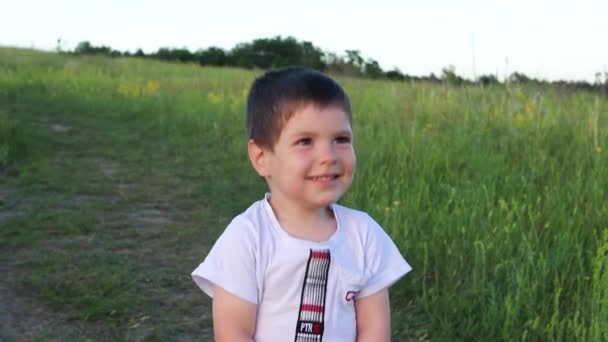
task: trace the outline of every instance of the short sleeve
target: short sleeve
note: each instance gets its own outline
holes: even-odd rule
[[[208,296],[213,297],[213,285],[219,286],[228,292],[254,304],[258,304],[258,293],[256,271],[256,240],[254,232],[250,224],[245,220],[234,219],[228,226],[218,239],[204,260],[192,273],[193,280]]]
[[[368,281],[357,297],[360,298],[371,295],[391,286],[403,276],[412,270],[411,266],[407,262],[400,253],[396,245],[380,225],[374,221],[371,217],[367,216],[368,221],[368,229],[365,247],[365,271]]]

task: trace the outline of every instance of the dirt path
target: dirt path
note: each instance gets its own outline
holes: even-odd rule
[[[26,331],[20,323],[24,321],[21,318],[17,317],[19,309],[25,306],[21,303],[18,304],[14,302],[18,300],[16,294],[8,287],[7,280],[8,271],[5,266],[0,269],[0,340],[11,340],[16,339],[21,336],[25,336]]]
[[[42,135],[53,149],[38,166],[42,171],[34,176],[42,181],[23,186],[17,180],[20,174],[0,175],[0,226],[6,246],[0,253],[0,341],[144,340],[212,341],[209,301],[190,280],[189,272],[204,255],[207,246],[201,230],[206,216],[201,193],[192,193],[195,179],[183,179],[175,175],[167,152],[158,154],[158,144],[141,136],[138,142],[128,130],[137,128],[97,118],[98,122],[71,121],[66,117],[59,123],[55,117],[39,119],[32,127],[43,130]],[[118,277],[114,282],[104,283],[107,278]],[[107,298],[95,293],[112,292]],[[100,265],[98,271],[88,265]]]
[[[10,269],[4,266],[0,270],[2,277],[0,281],[0,341],[28,341],[37,340],[54,341],[77,340],[82,336],[91,335],[95,336],[100,340],[107,340],[111,338],[100,324],[92,322],[76,321],[70,321],[68,316],[61,312],[55,311],[29,297],[20,294],[14,290],[15,286],[9,277]]]
[[[70,320],[70,316],[63,312],[55,310],[29,296],[25,295],[19,291],[18,281],[15,276],[16,269],[12,258],[3,254],[0,264],[0,341],[15,341],[50,340],[54,341],[77,340],[86,334],[95,336],[101,340],[107,340],[112,339],[100,323]],[[29,204],[35,200],[20,193],[15,185],[11,185],[9,177],[17,176],[16,171],[10,172],[0,172],[0,227],[8,226],[14,219],[28,214],[32,208]]]
[[[0,340],[19,340],[23,338],[27,338],[27,331],[24,326],[32,325],[25,322],[26,317],[19,317],[19,312],[33,312],[27,308],[31,305],[27,305],[12,289],[9,278],[9,268],[5,259],[0,264]],[[6,182],[6,176],[4,172],[0,172],[0,225],[14,217],[17,213],[8,199],[15,197],[15,191],[9,188]]]

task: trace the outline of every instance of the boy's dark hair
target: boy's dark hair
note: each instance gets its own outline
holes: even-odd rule
[[[250,90],[247,103],[247,116],[246,120],[248,135],[259,146],[272,150],[281,133],[283,126],[296,111],[308,105],[313,105],[321,107],[336,106],[343,110],[347,115],[350,122],[352,118],[351,109],[349,98],[339,84],[329,77],[317,71],[295,67],[291,67],[267,72],[255,80]]]

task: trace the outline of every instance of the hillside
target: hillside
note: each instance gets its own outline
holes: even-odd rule
[[[210,302],[191,280],[190,273],[231,218],[263,195],[265,188],[247,163],[243,110],[248,87],[258,73],[235,69],[210,68],[129,58],[79,57],[0,47],[0,270],[0,338],[22,340],[208,340],[211,335]],[[528,87],[457,87],[435,84],[339,78],[352,99],[358,168],[354,183],[342,203],[366,211],[386,229],[415,270],[391,289],[394,340],[608,340],[608,100],[595,94]]]

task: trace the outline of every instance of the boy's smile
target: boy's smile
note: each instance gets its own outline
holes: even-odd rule
[[[337,201],[351,185],[355,169],[356,160],[352,143],[352,130],[347,114],[338,106],[321,107],[313,105],[307,105],[294,113],[290,119],[283,125],[281,133],[272,150],[265,149],[263,153],[263,170],[258,170],[265,178],[270,188],[273,202],[280,202],[281,206],[286,206],[312,211],[320,209],[325,209],[328,205]]]

